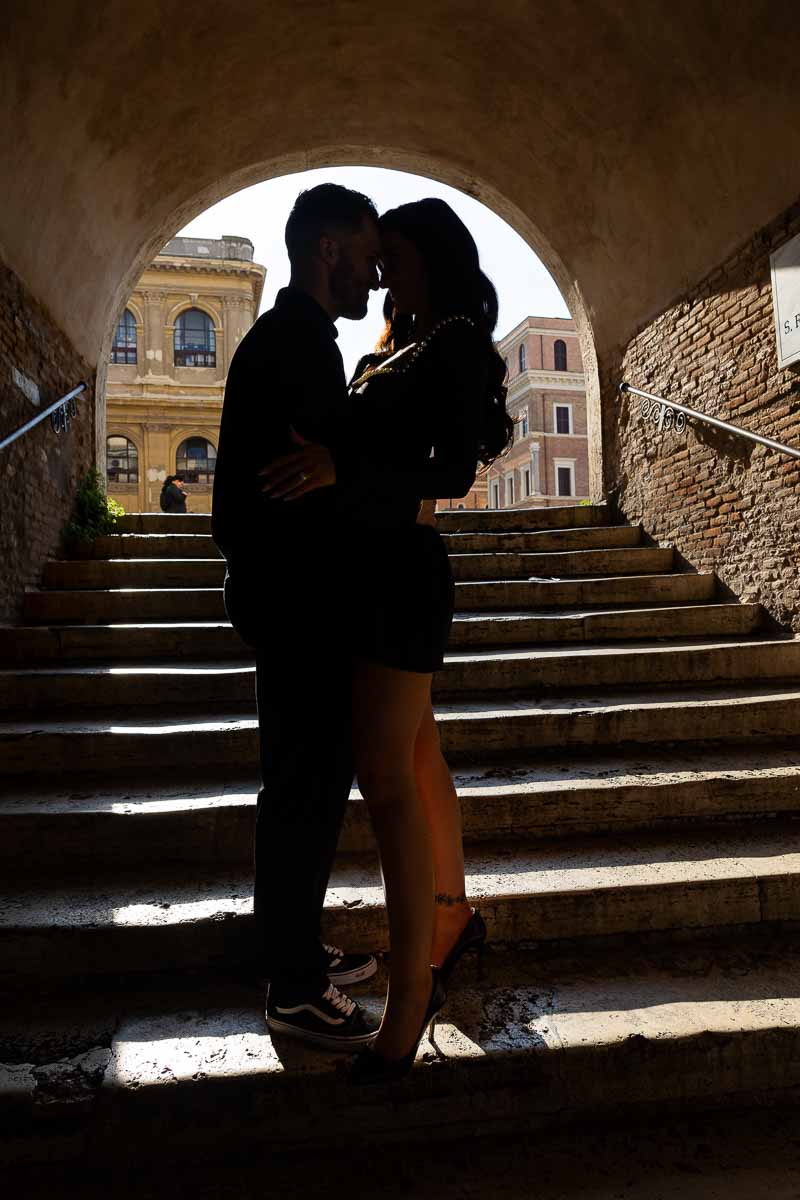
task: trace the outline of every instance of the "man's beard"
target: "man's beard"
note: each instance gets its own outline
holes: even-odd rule
[[[363,286],[358,284],[355,279],[351,260],[344,255],[337,263],[331,272],[330,281],[331,296],[342,316],[351,319],[361,319],[366,316],[368,305],[368,292]]]

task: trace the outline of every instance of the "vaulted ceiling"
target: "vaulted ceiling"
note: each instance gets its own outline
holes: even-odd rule
[[[790,202],[800,191],[800,118],[796,101],[798,34],[785,7],[766,0],[465,0],[410,0],[391,6],[356,0],[195,0],[98,0],[63,0],[44,6],[13,0],[6,5],[0,51],[1,175],[0,252],[91,362],[97,361],[103,339],[143,264],[186,220],[225,194],[264,178],[323,164],[363,163],[401,167],[440,178],[479,197],[517,227],[550,266],[576,315],[591,326],[601,356]]]

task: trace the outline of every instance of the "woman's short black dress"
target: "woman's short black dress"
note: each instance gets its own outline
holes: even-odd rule
[[[481,413],[485,402],[489,347],[470,321],[454,317],[437,327],[421,345],[396,358],[372,356],[360,362],[350,386],[353,424],[348,436],[334,452],[350,549],[354,654],[406,672],[432,673],[441,667],[450,632],[454,603],[454,583],[445,543],[434,527],[416,524],[421,500],[465,496],[474,481],[478,460]]]

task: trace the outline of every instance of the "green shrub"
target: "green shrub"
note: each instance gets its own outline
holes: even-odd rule
[[[101,474],[95,469],[89,469],[80,482],[74,504],[72,518],[64,529],[64,539],[67,544],[78,544],[91,542],[97,537],[113,532],[118,518],[124,514],[124,508],[105,493]]]

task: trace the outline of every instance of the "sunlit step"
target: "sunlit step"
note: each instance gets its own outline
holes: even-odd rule
[[[546,838],[691,825],[756,816],[764,819],[800,811],[800,751],[762,746],[750,750],[706,748],[701,761],[691,747],[645,750],[577,757],[508,761],[501,764],[466,764],[453,772],[462,811],[464,835],[468,843],[503,838],[512,846],[526,837]],[[171,861],[250,864],[258,782],[255,773],[247,778],[233,770],[216,780],[177,781],[161,773],[152,778],[72,783],[59,777],[31,788],[20,778],[0,801],[0,858],[11,867],[23,860],[31,876],[39,870],[94,868],[98,862],[122,866]],[[339,845],[341,853],[365,852],[375,848],[367,807],[354,786]]]
[[[491,758],[532,751],[563,752],[570,748],[585,750],[594,746],[713,741],[750,744],[800,736],[800,687],[782,684],[596,694],[539,700],[507,698],[490,703],[466,700],[435,705],[444,754],[472,759]],[[100,719],[43,720],[38,714],[25,722],[0,722],[0,759],[8,779],[16,775],[134,771],[169,769],[231,768],[255,771],[259,756],[256,719],[236,713],[154,715],[145,709],[135,718],[123,712]]]

